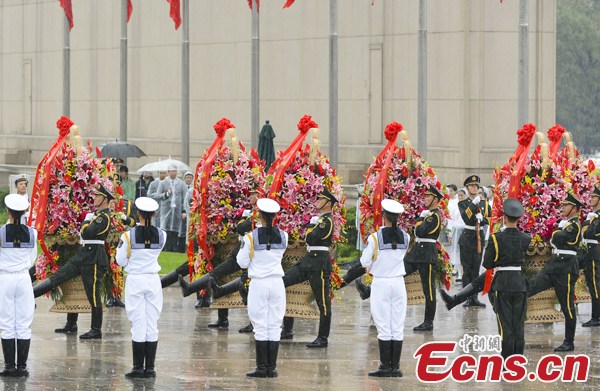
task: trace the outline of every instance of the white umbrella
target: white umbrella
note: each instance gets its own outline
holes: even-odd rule
[[[178,171],[191,171],[190,167],[184,163],[178,160],[173,159],[169,159],[161,160],[154,162],[148,163],[143,166],[137,170],[138,173],[142,173],[145,171],[153,172],[162,171],[167,171],[174,166]]]

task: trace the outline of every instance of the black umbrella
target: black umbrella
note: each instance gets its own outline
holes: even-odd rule
[[[123,159],[123,160],[130,157],[142,157],[147,155],[137,146],[128,142],[118,141],[114,142],[110,142],[100,145],[100,151],[104,157],[109,157]]]
[[[276,136],[271,125],[269,120],[267,120],[261,131],[259,135],[258,154],[261,159],[265,161],[265,171],[268,171],[271,165],[275,159],[275,152],[273,140]]]

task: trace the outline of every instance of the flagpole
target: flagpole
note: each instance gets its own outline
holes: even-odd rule
[[[330,53],[329,70],[329,159],[332,166],[337,168],[338,162],[338,43],[337,20],[337,0],[330,0],[330,30],[329,49]]]
[[[64,30],[63,67],[63,115],[69,117],[70,117],[70,22],[65,13],[64,20]]]
[[[427,34],[428,30],[427,23],[427,0],[419,0],[419,19],[418,42],[418,138],[419,152],[425,161],[427,158],[428,141],[427,138]]]
[[[128,76],[127,72],[128,58],[127,18],[128,10],[128,0],[121,0],[121,28],[120,51],[120,128],[119,141],[127,141],[127,92]]]
[[[259,117],[260,112],[259,105],[259,71],[260,67],[259,60],[260,43],[259,38],[259,25],[258,0],[252,0],[252,25],[251,48],[251,145],[258,149]]]
[[[528,22],[528,0],[520,0],[519,17],[519,30],[518,37],[519,41],[518,66],[518,120],[517,129],[529,122],[529,117],[528,108],[529,102],[528,75],[529,71]]]
[[[189,132],[189,112],[190,84],[189,65],[190,60],[189,35],[189,0],[182,0],[182,11],[183,38],[182,47],[182,161],[189,165],[189,145],[190,141]]]

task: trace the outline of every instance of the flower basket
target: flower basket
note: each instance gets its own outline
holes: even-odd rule
[[[91,307],[87,298],[82,281],[81,277],[77,277],[60,285],[60,289],[62,290],[62,299],[54,304],[49,310],[50,312],[65,313],[91,313]],[[106,311],[105,306],[102,310]]]
[[[528,298],[528,305],[526,317],[526,323],[546,323],[559,322],[564,320],[564,316],[561,311],[556,309],[555,305],[557,301],[554,290],[552,288],[539,293],[532,297]],[[526,254],[523,270],[529,279],[542,269],[544,265],[551,257],[551,247],[538,244],[530,247]]]

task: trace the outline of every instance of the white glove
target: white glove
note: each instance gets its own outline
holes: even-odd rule
[[[422,218],[425,217],[430,214],[429,210],[424,210],[420,213],[420,217]]]
[[[503,232],[506,228],[505,224],[504,226],[503,224],[500,228],[500,232]]]
[[[310,220],[310,224],[315,225],[317,224],[319,220],[319,216],[312,216]]]
[[[244,210],[242,214],[242,217],[247,217],[251,215],[251,210]]]
[[[593,213],[595,212],[591,212],[587,214],[586,220],[591,220],[599,216],[597,215],[599,214]]]
[[[481,199],[479,195],[478,195],[471,201],[475,204],[478,205],[480,203]]]
[[[94,215],[94,213],[87,213],[85,217],[84,221],[91,221],[93,219]]]
[[[480,223],[483,219],[483,215],[481,213],[477,213],[475,217],[476,217],[476,218]]]
[[[128,217],[125,213],[121,212],[119,214],[119,218],[122,220],[127,220],[128,218]]]
[[[558,225],[558,228],[562,228],[561,229],[565,226],[567,225],[568,221],[566,220],[561,220]]]

